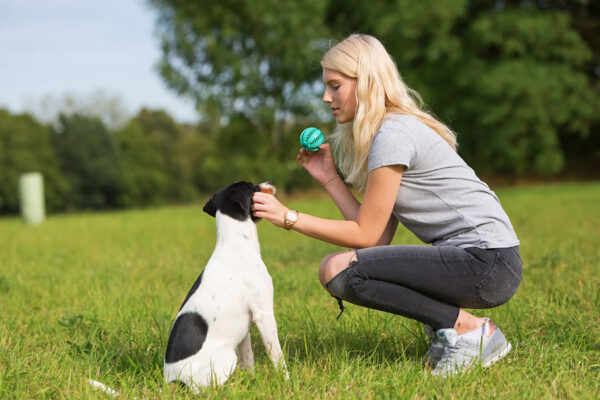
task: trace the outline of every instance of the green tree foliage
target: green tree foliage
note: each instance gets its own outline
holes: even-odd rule
[[[38,171],[44,174],[47,210],[66,210],[124,208],[185,202],[196,199],[200,188],[209,191],[222,186],[222,182],[213,181],[211,186],[202,180],[207,176],[204,165],[210,165],[210,156],[218,145],[207,134],[200,134],[197,126],[177,124],[165,111],[142,109],[128,124],[113,132],[109,131],[99,118],[76,114],[61,114],[54,126],[50,127],[41,124],[29,115],[11,115],[8,111],[0,110],[0,214],[18,212],[18,193],[17,186],[19,175],[25,172]]]
[[[522,1],[491,2],[483,0],[425,0],[418,2],[407,0],[368,2],[359,0],[299,1],[265,1],[185,2],[151,0],[160,14],[159,23],[163,48],[161,74],[167,83],[178,92],[195,98],[202,110],[230,117],[242,113],[252,122],[254,137],[273,130],[272,118],[287,113],[298,121],[315,120],[319,116],[311,107],[294,108],[292,98],[319,98],[319,57],[328,38],[341,39],[351,32],[370,33],[379,38],[394,57],[406,82],[420,92],[436,114],[458,132],[461,155],[481,173],[556,173],[565,168],[563,138],[589,136],[600,104],[598,90],[593,89],[588,71],[594,60],[589,47],[574,28],[573,17],[578,12],[557,11],[560,2]],[[279,134],[269,141],[270,150],[276,152],[283,142]],[[576,5],[567,9],[588,11],[589,7]],[[262,140],[256,140],[255,146],[264,146]],[[561,4],[574,4],[578,1],[568,1]],[[292,69],[295,62],[299,70]]]
[[[29,114],[12,115],[7,111],[0,108],[0,214],[7,213],[16,213],[19,209],[19,201],[18,182],[21,174],[34,171],[42,173],[44,178],[44,188],[46,200],[46,208],[50,211],[62,208],[66,189],[66,182],[59,170],[57,159],[50,140],[50,133],[47,127],[39,123]]]
[[[60,163],[60,167],[69,184],[69,188],[66,200],[67,208],[81,209],[90,208],[99,209],[115,207],[119,184],[119,160],[116,146],[109,132],[100,120],[95,117],[86,117],[78,114],[68,115],[59,116],[59,125],[52,129],[52,140]]]
[[[591,51],[571,25],[569,15],[552,10],[540,10],[520,5],[502,7],[492,2],[459,0],[439,1],[429,0],[420,2],[398,1],[378,8],[362,2],[336,2],[330,14],[331,23],[339,29],[345,27],[373,34],[381,39],[394,57],[406,81],[420,92],[436,113],[458,133],[461,155],[480,173],[556,173],[564,168],[563,150],[560,143],[560,134],[587,135],[600,105],[598,93],[593,90],[584,69],[591,60]],[[354,6],[360,10],[356,14],[350,11]]]
[[[169,194],[170,179],[164,168],[164,159],[161,150],[151,141],[149,137],[136,122],[131,121],[128,125],[115,132],[114,139],[119,149],[120,161],[119,165],[120,185],[117,204],[122,207],[130,207],[160,204],[166,202]]]
[[[534,7],[541,10],[556,10],[569,16],[571,21],[570,25],[581,37],[592,51],[593,57],[593,62],[586,64],[586,71],[594,86],[598,89],[598,85],[600,81],[600,74],[598,70],[600,67],[600,2],[593,0],[504,0],[509,7]]]
[[[589,80],[584,71],[585,64],[591,61],[591,52],[576,32],[569,28],[570,21],[567,15],[553,11],[537,12],[531,9],[517,9],[479,17],[468,29],[467,38],[472,68],[463,71],[464,89],[468,94],[462,102],[462,110],[474,124],[469,125],[474,128],[464,142],[471,159],[485,172],[495,171],[553,173],[561,171],[564,166],[563,152],[559,140],[559,132],[587,136],[600,104],[597,94],[591,88]],[[469,128],[463,123],[462,129]]]
[[[600,92],[600,2],[587,0],[534,0],[535,7],[544,10],[550,9],[562,12],[570,16],[571,25],[578,33],[590,49],[593,57],[592,62],[585,63],[585,71],[591,82],[591,86],[596,93]],[[590,135],[573,135],[571,132],[560,130],[561,146],[567,160],[567,167],[569,171],[575,171],[575,175],[589,175],[594,176],[594,171],[600,170],[600,120],[597,119],[590,129]],[[509,0],[511,4],[519,1]]]
[[[164,189],[158,189],[165,192],[162,198],[177,202],[189,201],[195,197],[197,191],[193,186],[194,169],[198,159],[203,153],[200,141],[195,132],[187,132],[179,125],[166,112],[159,110],[142,109],[132,120],[130,124],[137,125],[149,143],[148,144],[155,152],[155,171],[160,171],[166,178]]]
[[[161,75],[167,84],[178,93],[193,98],[206,116],[215,118],[235,117],[240,114],[253,121],[255,128],[253,135],[266,135],[271,150],[278,147],[284,119],[288,116],[310,112],[315,97],[306,95],[320,70],[318,63],[323,49],[322,38],[326,37],[322,23],[326,2],[319,0],[264,0],[260,1],[232,0],[175,1],[161,0],[150,0],[151,4],[159,11],[158,23],[163,53],[159,68]]]
[[[223,127],[213,139],[212,145],[199,162],[195,179],[196,185],[202,192],[210,192],[223,186],[228,183],[240,180],[259,182],[271,180],[281,189],[287,190],[300,188],[311,184],[311,178],[302,168],[296,160],[296,155],[299,149],[298,135],[302,128],[299,124],[289,124],[282,127],[280,138],[280,145],[276,152],[270,149],[267,137],[254,134],[256,128],[251,120],[242,114],[231,116],[230,123]]]
[[[331,38],[338,41],[354,31],[372,34],[380,39],[393,56],[407,84],[419,91],[432,110],[458,133],[460,154],[481,174],[556,173],[573,164],[570,158],[583,153],[600,164],[600,94],[600,24],[599,3],[580,0],[507,0],[500,2],[481,0],[389,0],[373,2],[358,0],[268,0],[253,2],[245,0],[202,0],[194,2],[178,0],[148,0],[159,13],[158,25],[163,54],[158,70],[171,89],[195,100],[203,119],[198,126],[181,125],[164,111],[143,109],[125,124],[105,110],[120,110],[118,103],[93,101],[89,104],[109,104],[99,113],[112,121],[109,127],[88,107],[76,101],[48,128],[29,115],[14,115],[0,109],[0,213],[18,212],[17,178],[21,173],[35,170],[44,173],[48,210],[145,206],[194,200],[199,192],[211,192],[234,180],[273,180],[280,189],[294,189],[311,184],[311,179],[296,161],[299,132],[311,124],[330,132],[333,125],[321,102],[322,87],[319,61]]]

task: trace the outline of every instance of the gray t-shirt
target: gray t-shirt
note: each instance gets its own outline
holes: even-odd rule
[[[516,246],[519,242],[509,219],[495,194],[444,140],[441,136],[413,116],[395,114],[389,117],[384,121],[373,139],[368,160],[368,171],[385,166],[401,164],[405,166],[393,213],[398,220],[424,242],[439,246],[477,247],[482,248],[500,248]]]

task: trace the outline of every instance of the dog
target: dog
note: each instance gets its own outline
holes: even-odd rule
[[[273,364],[289,377],[279,339],[273,309],[273,287],[272,280],[261,257],[256,225],[260,218],[253,217],[251,208],[253,195],[257,190],[274,194],[276,190],[270,181],[257,185],[246,182],[236,182],[215,193],[205,205],[203,211],[214,217],[217,225],[217,240],[215,249],[207,264],[187,295],[178,313],[171,329],[164,361],[164,378],[168,383],[175,382],[190,387],[196,394],[200,388],[214,384],[221,385],[226,382],[237,366],[239,358],[242,368],[253,370],[254,360],[251,345],[250,330],[253,323],[257,326],[267,352]]]

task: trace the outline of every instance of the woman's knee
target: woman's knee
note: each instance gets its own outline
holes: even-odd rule
[[[320,265],[319,274],[319,279],[323,287],[326,287],[326,283],[332,279],[343,270],[349,267],[352,262],[357,260],[356,252],[351,250],[352,251],[347,251],[330,254],[323,258]]]

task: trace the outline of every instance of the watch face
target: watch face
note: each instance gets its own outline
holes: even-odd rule
[[[290,221],[290,222],[294,222],[296,221],[298,216],[296,212],[289,210],[286,214],[286,219]]]

